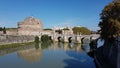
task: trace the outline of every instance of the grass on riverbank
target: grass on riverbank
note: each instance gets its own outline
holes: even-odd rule
[[[34,42],[26,42],[24,43],[16,43],[10,44],[0,45],[0,50],[9,48],[13,48],[23,46],[31,44],[34,44]]]

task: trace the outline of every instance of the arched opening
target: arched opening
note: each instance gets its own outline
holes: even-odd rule
[[[73,42],[72,41],[72,37],[69,37],[68,40],[69,43]]]
[[[82,37],[84,38],[81,38],[81,44],[89,44],[90,43],[90,39],[86,37]]]
[[[81,39],[81,44],[83,44],[85,42],[83,41],[85,37],[84,37],[82,38]]]
[[[52,38],[53,37],[49,36],[49,40],[52,40]]]
[[[56,38],[58,39],[58,42],[61,42],[61,37]]]

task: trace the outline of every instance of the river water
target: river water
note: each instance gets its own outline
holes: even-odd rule
[[[89,44],[87,43],[83,45],[79,44],[75,44],[71,43],[73,44],[63,43],[65,44],[61,43],[51,43],[47,44],[45,43],[41,43],[37,45],[33,44],[19,47],[14,48],[10,48],[2,50],[0,50],[0,68],[96,68],[95,66],[94,59],[88,55],[88,53],[90,50]]]

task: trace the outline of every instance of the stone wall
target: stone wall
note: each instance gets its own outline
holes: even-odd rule
[[[0,45],[10,44],[15,43],[21,43],[26,42],[30,42],[34,41],[34,36],[30,36],[20,35],[22,36],[16,35],[0,35]]]
[[[18,34],[17,29],[13,29],[9,30],[6,30],[6,35],[17,35]]]
[[[0,35],[3,35],[3,31],[0,31]]]

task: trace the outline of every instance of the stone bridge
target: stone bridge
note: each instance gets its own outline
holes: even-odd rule
[[[101,36],[97,34],[85,35],[77,35],[73,34],[69,35],[65,34],[49,34],[48,37],[49,35],[50,39],[56,42],[68,42],[81,43],[81,40],[84,39],[88,39],[88,40],[92,39],[96,39],[100,37]],[[41,36],[38,37],[41,38]]]

